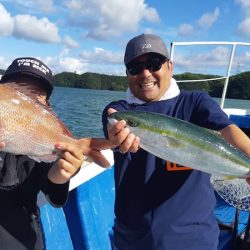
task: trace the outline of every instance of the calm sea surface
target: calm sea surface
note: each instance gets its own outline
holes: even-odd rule
[[[79,89],[75,88],[70,88],[56,87],[51,100],[53,109],[60,118],[69,128],[73,134],[77,137],[103,137],[101,117],[103,108],[109,103],[113,101],[125,98],[125,92],[116,91],[100,90]],[[250,108],[250,100],[246,100],[226,99],[224,107],[248,109]],[[216,99],[216,101],[220,102],[220,99]]]
[[[72,133],[77,137],[103,137],[101,117],[102,111],[106,105],[112,101],[125,98],[125,92],[98,90],[81,89],[75,88],[70,88],[56,87],[53,93],[51,100],[52,108],[59,117],[69,128]]]

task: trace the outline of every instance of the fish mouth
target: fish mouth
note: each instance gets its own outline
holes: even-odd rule
[[[109,117],[108,118],[108,122],[112,125],[116,124],[118,121],[119,120]]]
[[[142,90],[149,90],[155,87],[157,83],[155,82],[157,81],[147,81],[149,82],[141,83],[139,85]]]

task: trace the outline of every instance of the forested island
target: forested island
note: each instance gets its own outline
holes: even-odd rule
[[[80,74],[69,72],[62,72],[54,76],[54,86],[69,87],[91,89],[125,91],[127,88],[127,80],[125,76],[119,76],[102,74],[94,73],[87,72],[87,73]],[[250,70],[230,77],[228,87],[227,94],[226,98],[239,99],[250,99]],[[201,90],[207,92],[210,96],[215,97],[221,97],[225,80],[224,78],[220,80],[198,82],[178,83],[180,89],[189,90]],[[197,74],[186,72],[187,73],[173,75],[176,80],[191,80],[208,79],[221,77],[217,75],[213,75]],[[4,70],[0,70],[0,74],[4,74]]]

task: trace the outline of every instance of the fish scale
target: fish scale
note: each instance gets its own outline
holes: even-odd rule
[[[43,105],[35,101],[31,98],[23,94],[7,84],[1,84],[0,87],[0,141],[6,143],[3,151],[16,154],[26,155],[35,160],[48,162],[55,161],[58,157],[58,156],[54,149],[55,142],[71,142],[75,140],[71,136],[71,134],[66,127],[51,111],[46,109]]]

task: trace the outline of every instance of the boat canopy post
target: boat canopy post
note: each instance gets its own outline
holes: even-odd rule
[[[220,104],[221,108],[224,108],[224,104],[227,90],[228,86],[229,79],[232,65],[233,61],[234,55],[236,44],[237,43],[233,43],[232,49],[231,51],[230,60],[228,65],[227,74],[225,80],[224,86],[221,99],[221,103]]]

